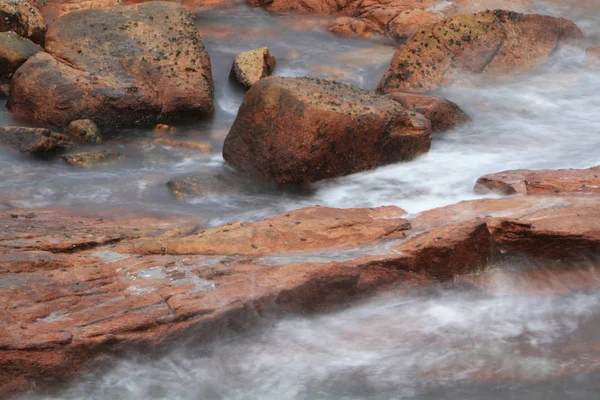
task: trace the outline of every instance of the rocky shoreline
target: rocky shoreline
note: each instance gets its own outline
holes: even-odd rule
[[[149,214],[119,217],[112,211],[0,207],[0,397],[29,390],[39,390],[73,379],[106,356],[139,349],[152,353],[192,336],[199,341],[213,340],[224,329],[242,331],[264,316],[327,311],[376,294],[444,284],[491,291],[498,264],[511,259],[529,260],[563,270],[573,289],[596,287],[597,283],[568,279],[569,267],[583,262],[596,266],[600,252],[600,165],[588,169],[552,170],[510,170],[482,176],[475,184],[476,193],[492,193],[495,198],[472,200],[411,215],[397,206],[345,209],[313,205],[255,221],[237,221],[211,228],[203,218],[163,217]],[[435,136],[470,123],[471,117],[456,104],[431,92],[454,85],[477,87],[538,69],[565,47],[585,48],[584,33],[570,20],[537,14],[533,1],[416,1],[412,2],[303,0],[247,1],[274,13],[300,12],[336,17],[328,29],[337,34],[394,40],[397,49],[375,92],[326,79],[278,77],[275,58],[266,47],[237,55],[230,73],[248,91],[223,144],[223,159],[243,177],[286,190],[399,162],[408,162],[428,152]],[[10,14],[0,26],[0,70],[9,112],[29,124],[47,127],[4,126],[0,128],[1,149],[44,160],[60,157],[70,166],[91,169],[126,159],[120,153],[102,148],[105,134],[133,127],[154,128],[153,145],[176,147],[197,154],[212,152],[210,143],[171,139],[178,125],[190,120],[208,120],[216,113],[211,61],[190,11],[201,12],[201,6],[175,2],[59,1],[40,6],[21,0],[0,0],[0,11]],[[201,175],[164,181],[176,198],[230,189],[216,176]],[[597,46],[588,47],[584,67],[595,71]],[[207,2],[206,7],[228,7],[232,1]],[[535,279],[535,272],[523,270],[523,279]],[[600,347],[590,352],[600,359]]]

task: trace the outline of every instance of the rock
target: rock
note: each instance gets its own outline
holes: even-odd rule
[[[122,4],[122,0],[61,0],[60,5],[55,17],[57,19],[71,12],[92,9],[100,9],[118,6]]]
[[[265,181],[281,184],[298,184],[305,185],[319,180],[341,176],[387,164],[411,159],[429,150],[431,129],[429,121],[419,114],[405,111],[397,102],[345,84],[309,78],[291,78],[270,77],[261,80],[247,92],[236,119],[224,143],[223,155],[226,161],[241,172]]]
[[[16,149],[24,154],[32,156],[42,156],[62,151],[72,147],[73,143],[69,138],[61,134],[53,132],[48,129],[40,128],[14,127],[0,127],[0,144],[9,146]]]
[[[123,156],[113,151],[107,150],[98,150],[94,151],[63,155],[61,158],[70,166],[80,168],[90,168],[111,163],[112,162],[123,159]]]
[[[89,120],[77,120],[71,122],[68,126],[65,133],[75,141],[81,143],[99,143],[102,141],[100,129],[98,127],[93,121]]]
[[[9,31],[0,33],[0,89],[4,95],[8,95],[13,74],[28,59],[40,51],[42,49],[29,40],[24,38],[13,32]]]
[[[38,9],[24,0],[0,0],[0,32],[12,31],[23,37],[27,38],[40,45],[44,45],[46,30],[46,25],[42,16]]]
[[[388,97],[400,103],[405,108],[421,114],[431,121],[433,131],[443,131],[454,128],[469,121],[469,116],[456,104],[446,99],[438,97],[410,93],[396,92],[388,94]]]
[[[570,260],[598,254],[600,242],[600,203],[597,195],[584,196],[533,196],[469,201],[409,217],[398,207],[341,210],[324,207],[311,207],[282,214],[254,223],[238,222],[198,232],[202,223],[188,216],[178,220],[143,217],[123,219],[108,211],[112,218],[87,217],[63,210],[20,210],[0,211],[0,304],[0,392],[6,394],[49,385],[75,377],[98,356],[142,348],[156,350],[192,337],[202,342],[221,335],[229,329],[241,330],[269,315],[327,310],[367,295],[444,282],[463,282],[462,275],[484,277],[489,260],[502,267],[502,259],[524,254],[559,267],[555,260]],[[572,374],[592,372],[587,365],[571,370]]]
[[[590,47],[586,49],[585,62],[586,65],[590,67],[600,67],[600,46],[596,46],[594,47]]]
[[[173,140],[165,138],[159,138],[152,141],[153,144],[157,144],[172,147],[190,150],[198,151],[204,153],[208,153],[212,152],[212,146],[210,143],[202,142],[194,142]]]
[[[267,76],[270,76],[275,67],[276,61],[267,47],[264,47],[259,49],[251,50],[243,52],[237,55],[232,66],[231,75],[233,77],[244,86],[248,89],[249,88],[261,79]]]
[[[600,194],[600,165],[592,168],[586,169],[548,170],[519,170],[505,171],[493,174],[489,174],[479,178],[475,186],[475,192],[482,193],[493,191],[508,195],[528,195],[551,194]]]
[[[233,189],[216,176],[206,175],[201,176],[193,176],[174,178],[167,182],[167,186],[173,195],[180,200],[184,200],[189,197],[199,198],[200,197],[205,197],[214,194],[219,194],[229,192]]]
[[[61,127],[77,119],[91,119],[101,128],[113,128],[154,125],[182,119],[205,117],[213,114],[211,67],[209,59],[196,28],[193,15],[176,4],[164,2],[150,2],[139,5],[110,7],[105,9],[90,9],[67,14],[51,25],[47,35],[46,53],[39,53],[27,61],[15,74],[7,108],[18,116]]]
[[[544,63],[559,45],[583,38],[583,34],[575,24],[568,20],[539,15],[528,15],[498,10],[459,16],[425,27],[404,44],[399,47],[388,70],[384,75],[378,86],[378,91],[388,93],[397,91],[410,92],[424,92],[455,84],[475,84],[484,80],[528,71]]]
[[[172,134],[176,133],[177,129],[176,127],[167,125],[165,124],[157,124],[153,129],[153,133],[161,135],[164,134]]]

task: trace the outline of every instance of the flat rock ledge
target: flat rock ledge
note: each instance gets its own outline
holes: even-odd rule
[[[293,211],[256,222],[236,222],[202,231],[203,221],[163,219],[145,216],[110,219],[58,210],[13,210],[0,212],[0,305],[0,393],[4,395],[70,379],[104,355],[138,349],[153,351],[182,339],[209,340],[224,329],[238,331],[253,325],[262,317],[294,312],[314,312],[341,305],[362,296],[442,282],[451,282],[462,276],[481,272],[489,262],[522,255],[538,260],[559,261],[579,260],[600,253],[600,196],[565,195],[561,196],[528,196],[470,201],[408,217],[402,209],[393,206],[370,209],[335,209],[316,206]]]

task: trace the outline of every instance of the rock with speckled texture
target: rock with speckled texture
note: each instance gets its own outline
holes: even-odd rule
[[[275,67],[276,59],[272,55],[267,47],[256,49],[243,52],[237,55],[232,66],[231,75],[247,89],[264,77],[271,75]]]

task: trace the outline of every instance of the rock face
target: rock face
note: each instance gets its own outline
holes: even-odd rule
[[[24,154],[34,156],[41,156],[62,151],[72,147],[73,143],[69,138],[61,134],[53,132],[48,129],[40,128],[12,127],[0,127],[0,144],[9,146],[19,151]]]
[[[200,37],[195,27],[193,15],[176,4],[163,2],[152,2],[138,5],[85,10],[67,14],[52,24],[47,35],[46,53],[40,53],[28,60],[15,74],[7,108],[18,116],[57,126],[65,126],[72,121],[80,119],[91,119],[102,128],[153,126],[157,123],[210,116],[213,112],[213,91],[210,62]]]
[[[530,196],[470,201],[408,217],[397,207],[342,210],[315,206],[278,215],[256,223],[238,222],[199,232],[202,221],[163,220],[147,217],[120,219],[83,216],[60,210],[12,210],[0,212],[0,304],[0,393],[7,394],[74,377],[98,355],[138,348],[155,349],[191,335],[204,341],[230,328],[238,330],[265,316],[286,312],[317,311],[344,304],[358,297],[383,291],[451,281],[465,274],[483,275],[486,262],[523,254],[538,260],[578,260],[600,251],[600,203],[597,196]]]
[[[0,32],[12,31],[23,37],[27,38],[38,44],[43,45],[46,32],[46,25],[42,16],[38,9],[24,0],[0,0]]]
[[[82,143],[100,143],[102,140],[99,127],[92,121],[90,120],[77,120],[71,122],[68,126],[65,133],[75,141]]]
[[[424,92],[455,84],[473,84],[483,80],[528,71],[544,63],[559,45],[583,38],[582,32],[571,21],[540,15],[528,15],[498,10],[459,16],[425,27],[398,49],[392,60],[390,67],[379,83],[378,90],[385,93],[397,91],[412,92]]]
[[[433,131],[444,131],[458,126],[470,121],[470,117],[456,104],[446,99],[438,97],[417,94],[398,92],[393,92],[388,95],[388,97],[400,103],[406,109],[414,111],[423,115],[430,120]]]
[[[377,35],[385,35],[403,42],[423,26],[439,22],[446,18],[461,14],[474,13],[494,9],[500,9],[518,12],[535,12],[536,8],[532,0],[408,0],[402,1],[380,0],[344,0],[340,1],[326,0],[308,0],[299,2],[288,0],[247,0],[250,4],[263,7],[270,11],[279,12],[299,12],[332,15],[341,15],[329,24],[329,31],[347,36],[354,36],[371,37]]]
[[[109,150],[98,150],[94,151],[63,155],[61,158],[70,166],[80,168],[90,168],[98,166],[105,165],[123,158],[120,154]]]
[[[9,31],[0,33],[0,87],[3,94],[8,95],[11,80],[14,73],[25,61],[37,53],[42,49],[29,40],[24,38],[13,32]]]
[[[253,177],[278,184],[309,184],[316,181],[362,171],[382,165],[411,159],[429,150],[431,129],[429,121],[419,114],[404,110],[397,102],[348,85],[310,78],[286,78],[273,77],[262,79],[247,92],[236,119],[224,143],[223,157],[235,168]]]
[[[91,9],[101,9],[111,7],[118,6],[122,4],[122,0],[62,0],[55,16],[55,18],[59,18],[71,12],[84,10]]]
[[[592,168],[586,169],[551,170],[519,170],[505,171],[493,174],[486,175],[478,179],[474,189],[478,192],[494,191],[508,195],[527,195],[550,194],[600,194],[600,165]]]
[[[237,55],[232,66],[231,75],[247,89],[264,77],[271,75],[275,67],[276,61],[267,47],[264,47],[259,49],[251,50],[243,52]]]

